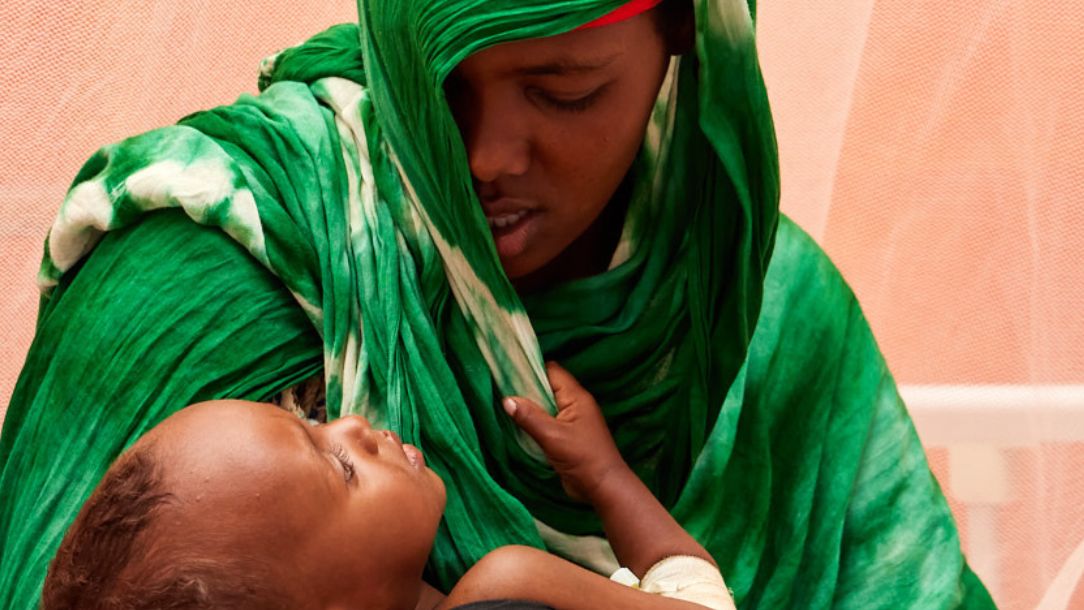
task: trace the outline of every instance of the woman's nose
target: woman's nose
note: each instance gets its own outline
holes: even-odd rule
[[[529,128],[524,124],[523,109],[516,108],[513,100],[495,99],[498,94],[464,96],[455,113],[467,152],[470,171],[475,180],[482,183],[493,182],[504,176],[519,176],[526,173],[530,165],[531,148]]]
[[[480,124],[467,139],[466,144],[470,171],[475,180],[482,183],[491,183],[503,177],[524,175],[530,166],[530,148],[528,139],[512,130],[503,130],[495,122],[482,117]]]

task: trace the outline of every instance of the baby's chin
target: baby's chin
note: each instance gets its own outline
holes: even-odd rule
[[[434,487],[439,501],[439,507],[442,515],[446,506],[447,498],[447,493],[445,485],[443,481],[437,473],[431,469],[427,468],[429,474],[432,478]]]
[[[424,489],[421,489],[417,501],[433,507],[435,512],[435,520],[438,526],[446,506],[447,498],[447,492],[445,484],[442,478],[431,468],[427,466],[423,466]]]
[[[442,514],[446,503],[446,488],[442,478],[429,466],[423,452],[414,445],[408,443],[404,443],[400,446],[411,467],[419,471],[427,481],[427,485],[433,496],[422,501],[430,501],[437,500]]]

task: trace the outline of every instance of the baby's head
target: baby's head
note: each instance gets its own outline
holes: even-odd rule
[[[236,401],[217,401],[187,407],[151,430],[111,466],[67,533],[49,570],[43,593],[43,608],[165,608],[222,607],[281,608],[413,607],[420,588],[421,575],[444,508],[445,486],[414,447],[402,444],[394,433],[373,430],[362,417],[347,417],[325,425],[310,425],[274,406]]]

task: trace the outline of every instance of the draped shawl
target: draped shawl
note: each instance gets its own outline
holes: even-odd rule
[[[567,32],[621,5],[617,0],[360,0],[358,25],[337,26],[264,62],[259,93],[98,151],[79,173],[50,232],[39,281],[44,293],[37,334],[1,436],[0,589],[5,608],[31,607],[62,533],[112,458],[152,425],[192,401],[217,397],[265,398],[320,369],[326,379],[329,415],[360,414],[421,447],[448,487],[448,506],[429,562],[428,577],[445,589],[486,552],[503,544],[543,545],[601,572],[614,564],[596,515],[568,499],[535,445],[502,415],[501,396],[528,395],[553,409],[543,369],[544,358],[561,361],[597,396],[625,458],[675,516],[717,559],[741,607],[992,607],[961,555],[955,527],[881,357],[851,293],[816,245],[778,213],[778,171],[772,123],[755,49],[753,5],[740,0],[695,0],[696,52],[672,63],[632,172],[632,195],[621,239],[607,272],[520,298],[503,273],[467,169],[465,148],[446,103],[441,83],[464,57],[496,43]]]

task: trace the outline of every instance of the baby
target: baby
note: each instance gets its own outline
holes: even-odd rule
[[[710,555],[672,519],[619,455],[596,402],[565,370],[550,364],[549,375],[560,412],[554,418],[528,399],[510,398],[503,405],[515,422],[539,443],[571,497],[591,503],[599,514],[618,560],[643,581],[638,588],[617,583],[544,552],[526,547],[503,547],[492,552],[470,569],[445,599],[421,580],[445,503],[445,486],[416,447],[402,443],[394,432],[373,429],[362,417],[346,417],[324,425],[310,425],[274,406],[236,401],[217,401],[184,408],[147,433],[112,465],[67,532],[49,570],[43,590],[43,608],[310,608],[329,609],[496,608],[730,608],[734,606]],[[530,600],[494,606],[488,600]]]

